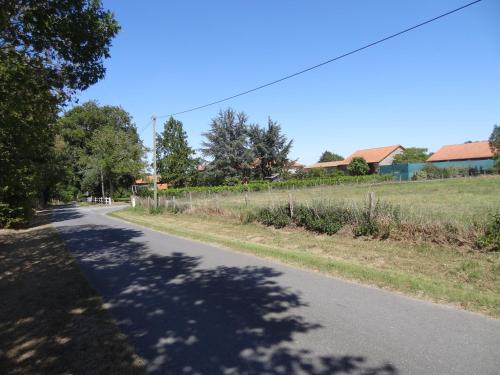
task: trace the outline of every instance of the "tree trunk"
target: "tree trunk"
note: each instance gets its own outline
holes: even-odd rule
[[[109,179],[109,196],[111,199],[113,192],[113,181],[111,177]]]
[[[105,195],[104,184],[104,180],[102,168],[100,172],[101,176],[101,183],[102,197],[106,196]]]

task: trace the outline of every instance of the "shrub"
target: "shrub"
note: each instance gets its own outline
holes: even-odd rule
[[[12,208],[10,205],[0,202],[0,228],[8,228],[21,226],[27,222],[27,216],[23,207],[16,207]]]
[[[499,213],[492,216],[491,220],[487,223],[484,235],[479,238],[478,243],[480,248],[488,248],[494,251],[500,251],[500,213]]]
[[[165,207],[163,206],[158,205],[157,207],[151,206],[149,209],[149,214],[156,215],[163,214],[165,210]]]
[[[325,233],[330,235],[336,233],[348,222],[350,214],[346,208],[329,204],[325,204],[317,203],[312,206],[298,205],[294,210],[294,221],[297,225],[302,226],[308,230],[314,231],[320,233]]]
[[[347,168],[348,171],[350,175],[355,176],[360,176],[365,175],[369,173],[369,167],[365,159],[361,157],[354,157],[351,161]]]
[[[281,228],[286,226],[290,224],[291,220],[287,206],[276,206],[278,207],[264,208],[260,209],[257,213],[256,217],[258,221],[265,225],[269,226],[273,226],[276,228]]]
[[[400,208],[383,202],[378,201],[375,206],[372,212],[367,204],[364,208],[354,210],[354,224],[353,233],[356,237],[363,236],[368,236],[384,238],[389,238],[392,229],[399,226],[401,222],[401,215]]]

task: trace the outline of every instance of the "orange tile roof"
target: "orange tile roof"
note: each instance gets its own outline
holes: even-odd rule
[[[153,177],[152,175],[148,175],[144,177],[146,178],[140,178],[135,181],[136,184],[146,184],[153,183]],[[157,182],[159,181],[161,176],[159,175],[157,175]]]
[[[475,142],[460,144],[450,145],[446,145],[442,147],[437,151],[433,155],[426,160],[430,162],[435,161],[462,160],[490,158],[494,157],[494,153],[490,146],[488,141],[479,141]]]
[[[354,157],[361,157],[365,159],[367,163],[376,163],[380,162],[397,149],[400,148],[405,149],[400,145],[393,145],[389,146],[375,148],[358,150],[342,161],[340,165],[348,165]]]
[[[342,165],[343,161],[333,161],[329,162],[320,162],[309,165],[304,168],[306,169],[323,168],[336,167],[340,165]]]

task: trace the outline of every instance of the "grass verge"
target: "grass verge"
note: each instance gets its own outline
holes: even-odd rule
[[[108,214],[156,230],[167,232],[179,236],[215,244],[300,267],[405,293],[414,296],[439,302],[452,304],[469,310],[481,312],[494,317],[500,317],[500,262],[499,255],[494,253],[479,253],[425,244],[412,244],[393,241],[365,241],[345,235],[330,236],[313,234],[294,228],[277,230],[252,223],[242,224],[233,219],[215,216],[205,217],[197,217],[187,214],[175,214],[149,215],[144,210],[128,208]]]
[[[133,351],[109,314],[103,307],[101,299],[90,286],[79,270],[74,259],[66,249],[55,230],[46,224],[38,227],[20,231],[6,230],[0,232],[0,374],[145,374],[144,367],[141,360]]]

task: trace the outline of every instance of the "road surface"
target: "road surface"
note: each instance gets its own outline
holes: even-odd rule
[[[500,374],[500,321],[449,307],[417,300],[393,293],[290,267],[252,256],[164,234],[108,217],[103,214],[114,208],[65,207],[54,210],[53,221],[87,278],[103,298],[120,327],[137,351],[147,362],[147,371],[157,374]]]

